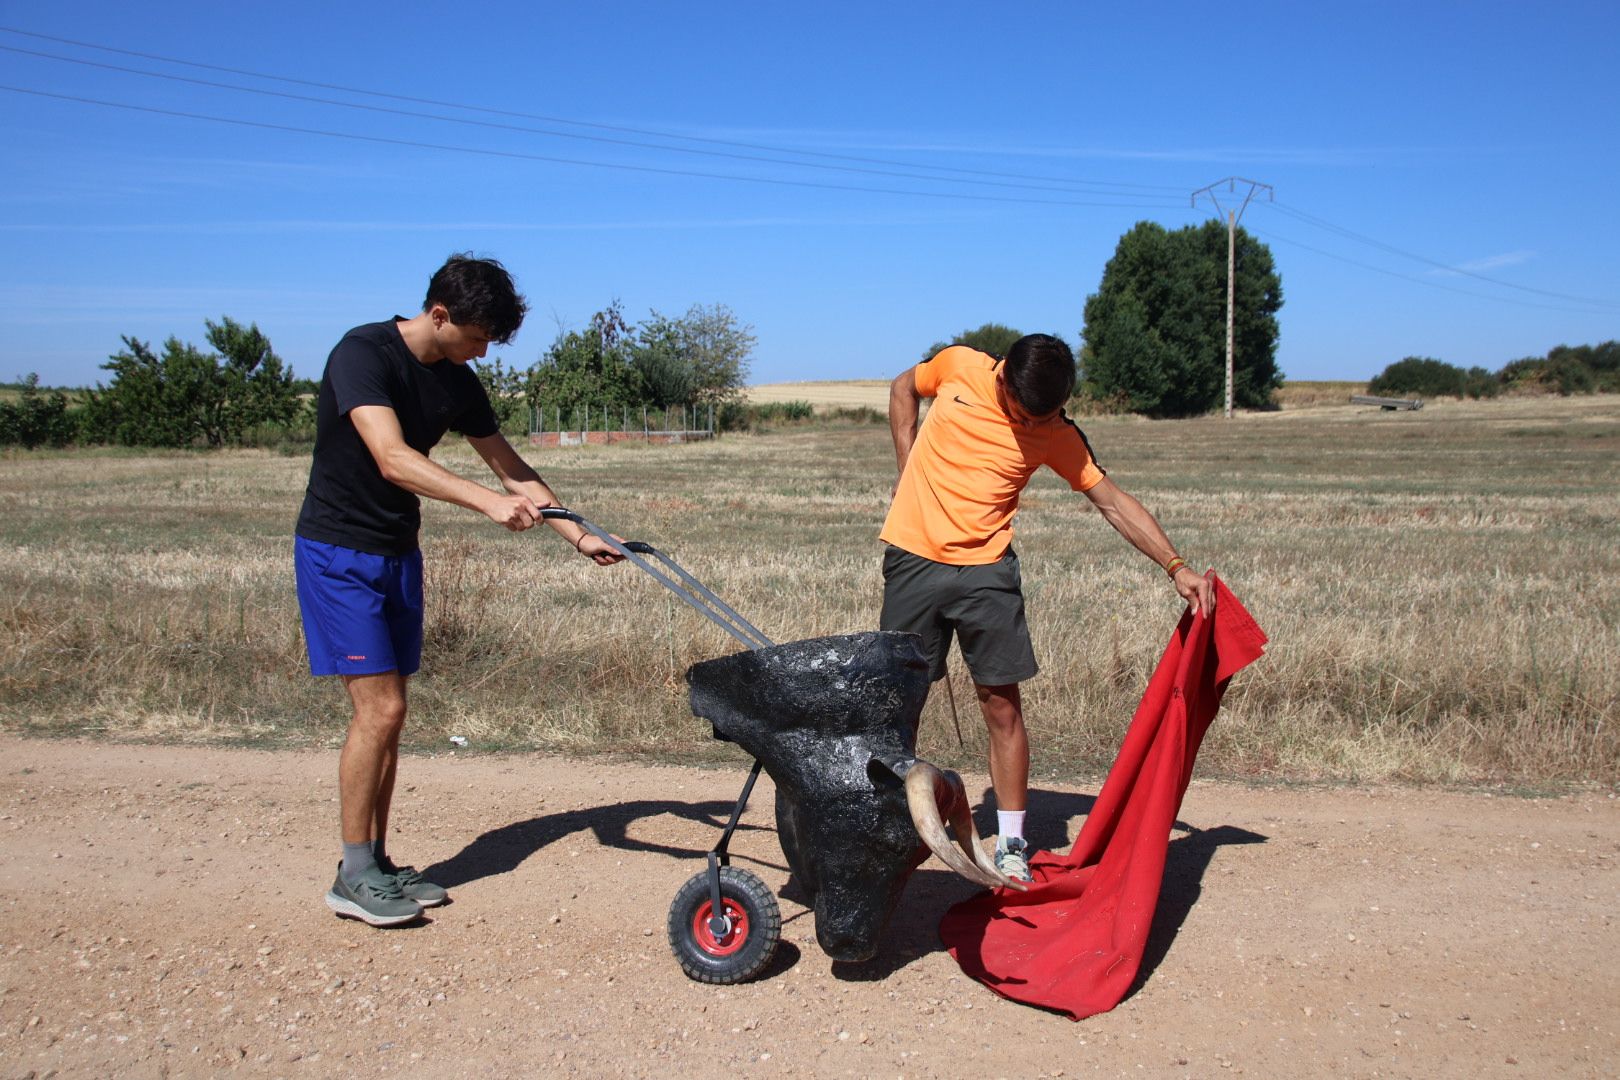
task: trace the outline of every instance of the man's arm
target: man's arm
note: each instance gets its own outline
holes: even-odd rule
[[[1162,568],[1178,557],[1168,537],[1154,516],[1137,500],[1106,477],[1084,493],[1111,526],[1130,543]],[[1190,604],[1194,612],[1213,610],[1213,587],[1208,578],[1199,574],[1189,565],[1181,563],[1172,576],[1172,582],[1179,595]]]
[[[469,443],[492,470],[507,491],[517,496],[529,499],[538,507],[561,506],[555,494],[532,467],[521,457],[504,436],[498,433],[485,437],[468,439]],[[579,552],[591,558],[600,565],[609,565],[622,560],[623,556],[604,541],[573,522],[553,518],[544,520]]]
[[[521,531],[531,527],[539,520],[538,507],[530,496],[516,494],[501,495],[445,469],[407,444],[394,409],[381,405],[356,406],[348,415],[386,480],[418,495],[452,503],[478,512],[513,531]]]
[[[916,386],[915,367],[909,367],[891,382],[889,401],[889,422],[897,460],[897,473],[903,474],[911,450],[915,442],[922,397]]]

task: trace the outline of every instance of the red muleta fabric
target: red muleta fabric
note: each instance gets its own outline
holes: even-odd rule
[[[978,895],[951,908],[942,919],[939,936],[965,972],[1008,999],[1061,1012],[1076,1020],[1114,1008],[1128,992],[1138,972],[1161,888],[1170,832],[1189,781],[1196,753],[1232,675],[1262,655],[1267,636],[1226,586],[1215,577],[1214,617],[1185,612],[1151,679],[1101,791],[1069,855],[1037,854],[1031,864],[1035,882],[1026,894],[1007,889]]]

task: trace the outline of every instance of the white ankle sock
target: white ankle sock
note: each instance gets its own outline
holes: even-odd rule
[[[1022,839],[1026,811],[1003,811],[997,810],[998,832],[1001,841],[1014,837]]]

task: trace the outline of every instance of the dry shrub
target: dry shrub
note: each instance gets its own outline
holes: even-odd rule
[[[1283,410],[1334,405],[1348,405],[1350,396],[1367,393],[1367,383],[1363,381],[1297,381],[1289,380],[1272,395],[1276,406]]]

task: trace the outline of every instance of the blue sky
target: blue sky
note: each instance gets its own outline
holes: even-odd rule
[[[756,329],[752,382],[890,377],[933,341],[988,320],[1080,340],[1084,306],[1121,234],[1144,218],[1174,228],[1208,219],[1211,205],[1189,206],[1192,191],[1234,174],[1272,185],[1276,202],[1250,204],[1242,222],[1272,248],[1284,285],[1279,364],[1290,379],[1366,378],[1408,354],[1491,368],[1553,346],[1620,338],[1620,148],[1619,5],[1607,3],[1195,4],[413,4],[0,3],[0,107],[6,179],[0,190],[0,278],[11,310],[0,331],[0,380],[36,370],[48,385],[92,384],[122,336],[204,342],[204,319],[255,321],[300,375],[318,376],[328,349],[349,326],[416,310],[428,276],[452,250],[501,257],[533,304],[529,322],[502,358],[527,367],[555,336],[617,298],[632,320],[718,301]]]

